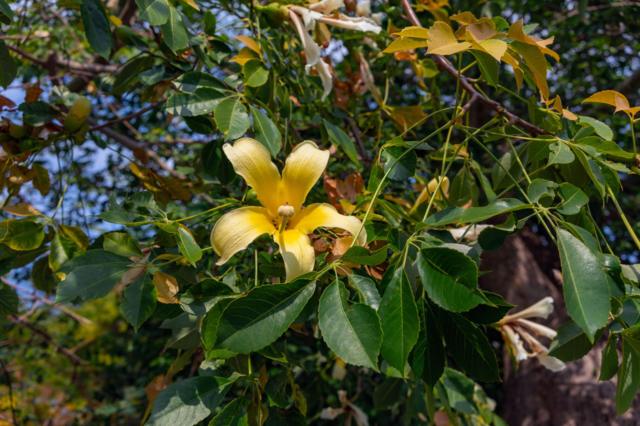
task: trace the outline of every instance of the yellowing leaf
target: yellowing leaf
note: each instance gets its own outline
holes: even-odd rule
[[[604,90],[595,93],[583,101],[583,103],[601,103],[610,105],[615,107],[615,112],[622,111],[626,111],[630,109],[630,105],[628,99],[621,93],[617,91],[613,90]]]
[[[178,299],[176,298],[179,288],[176,278],[168,274],[158,271],[153,274],[153,283],[156,289],[157,295],[157,299],[160,303],[171,304],[175,304],[179,303]]]
[[[249,61],[259,59],[254,52],[250,49],[245,47],[241,49],[239,53],[230,60],[233,62],[235,62],[242,66]]]
[[[399,51],[404,51],[411,50],[417,48],[427,47],[428,43],[427,41],[407,38],[401,38],[393,41],[382,53],[393,53]]]
[[[526,64],[543,99],[548,99],[549,95],[549,90],[546,78],[547,68],[547,63],[545,57],[538,47],[529,44],[521,43],[513,43],[511,46],[523,57]]]
[[[441,8],[449,6],[449,0],[420,0],[416,8],[419,11],[426,9],[432,12],[438,11]]]
[[[547,47],[547,46],[553,42],[554,38],[552,37],[542,40],[524,33],[524,24],[522,18],[510,26],[508,34],[508,37],[513,40],[537,47],[542,53],[553,57],[556,61],[560,61],[559,55],[555,52]]]
[[[523,73],[519,63],[517,59],[508,52],[505,52],[503,55],[502,60],[506,63],[512,66],[514,74],[516,81],[517,89],[520,90],[522,86],[523,80]]]
[[[10,206],[6,206],[1,209],[5,211],[16,216],[20,216],[24,217],[31,216],[37,216],[42,214],[41,212],[31,205],[26,203],[20,203]]]
[[[502,40],[494,39],[487,39],[473,45],[475,49],[483,51],[487,53],[493,57],[498,61],[500,61],[507,50],[508,44]]]
[[[404,38],[405,37],[424,39],[429,39],[429,31],[427,28],[414,26],[404,28],[402,31],[400,31],[399,35]]]
[[[450,19],[462,25],[469,25],[478,22],[478,20],[473,13],[469,12],[470,11],[465,11],[451,16]]]
[[[198,11],[200,11],[200,7],[199,6],[196,2],[195,0],[181,0],[182,2],[183,3],[189,6]]]
[[[261,54],[261,49],[259,45],[255,40],[250,37],[243,35],[239,35],[235,38],[240,41],[247,46],[247,47],[260,56]]]
[[[394,121],[403,132],[409,129],[426,118],[427,115],[419,104],[414,106],[386,106],[386,110]]]
[[[459,42],[455,36],[451,27],[444,22],[438,21],[429,30],[429,36],[427,53],[439,55],[450,55],[467,50],[471,47],[471,43],[467,42]]]
[[[481,41],[489,39],[493,37],[497,34],[495,23],[489,18],[482,18],[476,22],[469,25],[466,28],[467,33],[476,41]]]
[[[114,15],[110,15],[109,18],[109,20],[113,25],[118,26],[122,26],[122,21],[119,17]]]

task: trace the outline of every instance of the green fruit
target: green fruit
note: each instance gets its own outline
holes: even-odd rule
[[[91,112],[92,106],[90,100],[85,97],[78,97],[69,110],[64,122],[64,129],[69,132],[74,132],[78,130],[85,123]]]

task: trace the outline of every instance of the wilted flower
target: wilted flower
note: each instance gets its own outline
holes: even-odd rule
[[[538,340],[535,336],[551,339],[555,338],[557,334],[555,330],[527,319],[528,318],[541,318],[546,319],[553,311],[553,299],[550,297],[545,297],[540,301],[521,311],[503,317],[498,323],[499,328],[507,347],[517,362],[523,361],[529,358],[536,358],[543,366],[552,371],[558,371],[563,370],[566,366],[562,361],[554,357],[548,355],[549,349]]]
[[[382,29],[376,22],[366,16],[351,17],[335,11],[344,6],[343,0],[322,0],[305,7],[294,5],[289,5],[289,16],[297,32],[305,53],[306,61],[305,69],[308,74],[314,68],[323,82],[323,100],[330,93],[333,86],[332,82],[333,78],[330,65],[322,60],[320,46],[314,41],[309,32],[313,30],[318,23],[355,31],[379,33]]]
[[[347,231],[356,237],[359,244],[366,242],[366,234],[359,219],[353,216],[342,215],[330,204],[320,203],[302,207],[307,195],[325,169],[329,158],[329,151],[321,150],[312,141],[305,141],[296,146],[288,157],[281,175],[272,161],[268,150],[259,142],[250,138],[240,138],[233,145],[225,144],[222,149],[236,171],[256,193],[258,199],[262,206],[245,206],[226,213],[216,223],[211,234],[211,241],[214,251],[221,257],[216,264],[224,264],[231,256],[247,247],[250,243],[263,234],[269,234],[278,245],[284,260],[287,282],[314,269],[315,253],[308,234],[320,227],[339,228]]]

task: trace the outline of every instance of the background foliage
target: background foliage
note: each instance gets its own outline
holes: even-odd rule
[[[2,207],[0,227],[0,290],[1,336],[0,422],[23,424],[135,424],[296,424],[351,421],[361,424],[477,423],[500,424],[502,361],[513,363],[499,323],[512,306],[507,299],[478,287],[482,254],[498,248],[507,235],[530,232],[561,272],[568,320],[551,346],[551,355],[570,363],[599,342],[604,348],[600,379],[617,381],[616,405],[620,414],[630,408],[640,383],[640,329],[638,325],[638,179],[629,118],[605,105],[580,103],[597,90],[617,89],[638,106],[640,7],[634,2],[421,1],[413,5],[424,28],[446,19],[463,10],[491,18],[501,32],[522,18],[527,32],[543,38],[554,35],[558,62],[547,55],[542,73],[522,54],[523,86],[519,91],[512,68],[476,50],[446,56],[481,95],[499,102],[513,115],[499,115],[462,86],[459,77],[423,48],[386,53],[402,29],[415,24],[401,2],[371,2],[383,29],[378,35],[317,24],[314,34],[335,74],[328,97],[316,70],[305,74],[307,57],[282,3],[188,0],[92,0],[0,2],[0,122]],[[310,193],[310,201],[327,202],[366,221],[368,247],[348,250],[343,236],[327,230],[315,234],[316,272],[284,285],[282,260],[268,238],[262,238],[219,268],[208,239],[212,226],[224,211],[255,200],[222,153],[221,144],[245,135],[253,136],[267,147],[280,167],[294,145],[309,138],[333,153],[323,182]],[[563,117],[561,107],[539,101],[546,80],[550,99],[560,96],[564,107],[581,116],[577,122]],[[486,225],[457,234],[446,231],[478,223]],[[356,3],[347,1],[341,12],[356,16]],[[504,37],[519,54],[518,41]]]

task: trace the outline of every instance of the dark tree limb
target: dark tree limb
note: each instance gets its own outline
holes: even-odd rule
[[[545,130],[521,118],[515,114],[507,110],[502,104],[487,97],[475,88],[470,79],[462,75],[458,71],[449,60],[442,56],[436,55],[432,55],[433,60],[435,61],[439,68],[458,80],[461,86],[471,97],[476,103],[476,101],[506,118],[512,124],[517,126],[528,133],[533,136],[548,134]],[[403,7],[408,19],[413,25],[421,27],[422,26],[417,16],[411,6],[409,0],[401,0]]]

